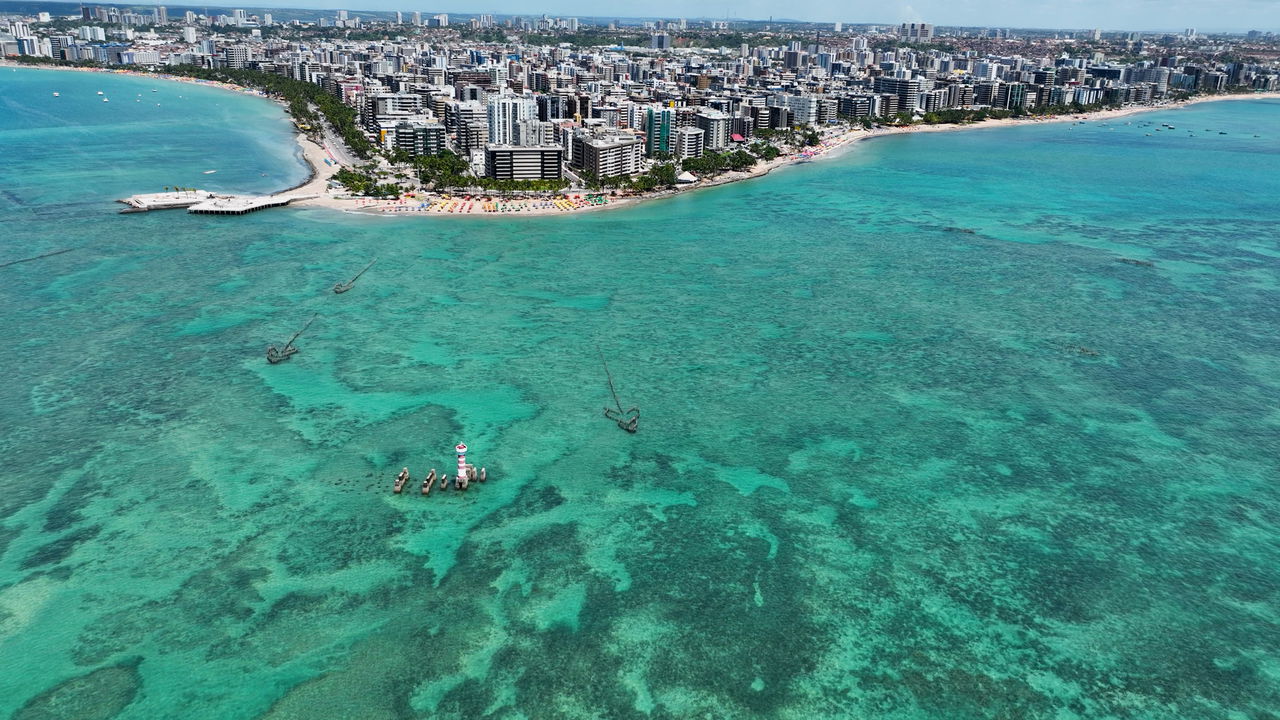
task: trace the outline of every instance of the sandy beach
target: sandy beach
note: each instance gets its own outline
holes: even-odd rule
[[[360,214],[435,217],[460,216],[500,217],[514,215],[555,215],[613,209],[767,175],[780,167],[840,156],[864,140],[911,133],[950,132],[1063,122],[1104,122],[1152,111],[1177,109],[1204,102],[1280,98],[1279,92],[1194,97],[1188,100],[1072,114],[999,119],[963,124],[884,126],[868,130],[861,128],[824,129],[819,144],[757,165],[745,172],[726,172],[714,177],[646,194],[630,194],[625,191],[569,191],[550,197],[507,198],[495,193],[443,193],[417,190],[394,200],[352,196],[343,190],[330,188],[330,179],[342,167],[335,153],[300,132],[295,135],[303,157],[311,169],[311,177],[301,185],[275,193],[271,196],[295,196],[289,205],[319,207]],[[22,64],[0,59],[0,66],[55,70],[123,74],[203,86],[262,97],[282,104],[263,92],[233,84],[165,74],[122,69]]]
[[[554,215],[572,212],[588,212],[631,206],[640,202],[656,200],[703,189],[764,176],[781,167],[840,156],[861,142],[875,138],[914,133],[949,132],[1066,122],[1107,122],[1146,112],[1177,109],[1203,102],[1273,98],[1280,98],[1280,93],[1256,93],[1199,97],[1185,101],[1064,115],[998,119],[965,124],[915,125],[899,127],[888,126],[867,130],[861,128],[826,131],[819,145],[766,162],[760,162],[747,172],[727,172],[715,177],[644,195],[599,193],[573,192],[550,199],[544,198],[501,200],[495,195],[475,195],[419,192],[394,200],[357,198],[331,192],[291,204],[318,206],[361,214],[440,217],[449,216],[498,217],[512,215]],[[590,202],[587,197],[600,197],[603,201]],[[326,178],[338,169],[335,165],[327,172]]]

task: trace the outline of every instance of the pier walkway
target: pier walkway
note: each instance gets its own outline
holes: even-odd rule
[[[245,196],[219,197],[189,207],[187,212],[197,214],[240,215],[264,209],[284,206],[296,199],[302,199],[311,196],[291,196],[261,196],[257,197]]]
[[[185,190],[169,192],[137,195],[116,201],[128,206],[121,213],[143,212],[155,210],[186,208],[219,197],[212,192],[201,190]]]
[[[284,206],[295,200],[311,199],[317,196],[310,194],[255,196],[220,195],[206,191],[196,190],[179,193],[165,193],[145,195],[137,195],[117,201],[129,206],[122,213],[170,209],[186,208],[189,213],[200,214],[233,215],[241,215],[264,209]]]

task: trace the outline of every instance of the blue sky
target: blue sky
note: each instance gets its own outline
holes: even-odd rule
[[[919,20],[940,25],[1008,27],[1100,28],[1104,30],[1182,30],[1191,26],[1201,31],[1253,29],[1280,31],[1280,0],[1064,0],[1025,2],[1014,0],[913,0],[895,3],[829,0],[711,0],[694,4],[683,0],[651,0],[645,3],[604,3],[594,0],[480,0],[474,3],[463,0],[428,0],[439,5],[428,8],[395,5],[402,0],[361,0],[344,4],[342,0],[286,0],[281,6],[385,10],[420,11],[427,15],[440,12],[578,16],[607,16],[611,10],[625,16],[678,17],[731,17],[763,19],[773,16],[817,21],[870,22],[893,23]]]

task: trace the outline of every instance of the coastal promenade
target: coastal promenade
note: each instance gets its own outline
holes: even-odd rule
[[[305,186],[308,192],[319,192],[315,198],[299,201],[296,205],[325,207],[351,213],[416,217],[508,217],[512,215],[534,216],[597,211],[627,207],[646,200],[654,200],[764,176],[781,167],[840,156],[861,142],[876,138],[918,133],[953,132],[1057,123],[1108,122],[1147,112],[1176,109],[1204,102],[1268,99],[1280,99],[1280,93],[1252,93],[1235,95],[1217,95],[1152,105],[1134,105],[1119,109],[1060,115],[997,119],[961,124],[881,126],[868,130],[860,128],[827,131],[816,146],[760,163],[746,172],[727,172],[672,188],[643,194],[573,191],[553,197],[504,199],[493,193],[461,193],[413,192],[394,199],[379,199],[346,195],[340,191],[322,191],[316,184]],[[304,152],[317,176],[331,177],[338,168],[324,164],[325,151],[301,136]],[[607,201],[594,203],[585,200],[592,195],[605,197]]]
[[[838,156],[866,140],[903,134],[965,131],[1051,123],[1109,121],[1149,111],[1172,110],[1200,103],[1280,98],[1276,91],[1204,96],[1181,101],[1072,114],[988,120],[962,124],[879,126],[869,130],[860,128],[825,131],[819,145],[763,162],[744,172],[730,172],[665,189],[642,194],[575,191],[548,197],[505,198],[496,193],[463,194],[417,191],[392,199],[351,196],[329,182],[344,165],[339,160],[348,153],[328,145],[332,141],[326,134],[323,147],[301,132],[296,135],[302,156],[312,173],[306,182],[271,195],[268,206],[291,205],[306,207],[322,207],[351,213],[419,217],[446,217],[450,216],[489,217],[556,215],[614,209],[762,176],[787,165]],[[117,69],[32,66],[0,60],[0,66],[65,71],[122,74],[204,86],[271,99],[259,91],[225,83],[161,74]],[[162,208],[164,194],[134,196],[147,199],[137,211]],[[587,200],[594,195],[604,201]],[[277,202],[286,195],[289,202]],[[187,207],[174,203],[170,207]]]

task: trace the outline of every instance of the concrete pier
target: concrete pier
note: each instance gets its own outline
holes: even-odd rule
[[[128,206],[121,213],[143,212],[155,210],[186,208],[219,197],[212,192],[199,190],[169,192],[137,195],[116,201]]]
[[[241,215],[268,208],[288,205],[294,196],[262,196],[258,197],[240,196],[214,198],[188,207],[188,212],[198,214]]]
[[[308,195],[237,196],[228,194],[216,194],[202,189],[175,193],[165,193],[137,195],[117,201],[128,206],[122,213],[184,208],[190,213],[200,214],[241,215],[268,208],[285,206],[294,200],[310,199],[317,196]]]

